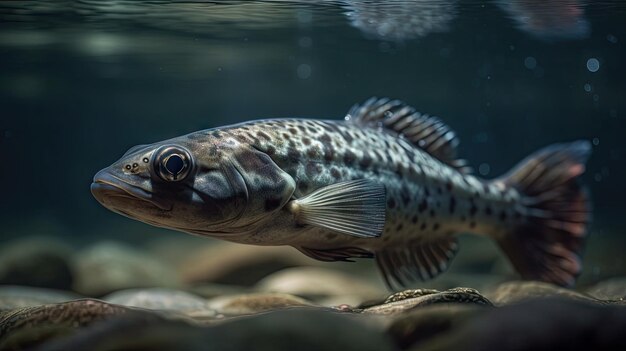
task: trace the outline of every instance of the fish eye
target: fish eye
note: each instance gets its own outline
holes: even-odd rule
[[[167,181],[179,181],[184,179],[188,174],[191,167],[191,157],[187,151],[177,147],[169,146],[163,148],[156,153],[154,164],[155,169],[160,178]]]
[[[177,175],[181,173],[185,167],[185,164],[183,158],[178,154],[172,154],[165,160],[164,161],[164,167],[166,171],[170,174],[175,175]]]

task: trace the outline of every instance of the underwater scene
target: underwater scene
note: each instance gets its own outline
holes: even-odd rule
[[[39,1],[0,1],[0,350],[471,350],[626,349],[626,164],[626,4],[622,1],[549,0],[465,0],[207,1],[45,0]]]

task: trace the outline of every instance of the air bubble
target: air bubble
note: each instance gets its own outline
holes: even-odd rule
[[[608,35],[607,36],[607,40],[612,43],[614,44],[618,42],[618,38],[615,36],[611,34],[610,34]]]
[[[307,64],[300,64],[297,68],[297,76],[301,79],[307,79],[311,76],[312,70],[311,66]]]
[[[478,170],[480,174],[484,176],[489,174],[490,172],[490,165],[486,163],[482,163],[481,165],[480,163]]]
[[[537,65],[537,61],[534,57],[530,56],[525,58],[524,63],[525,67],[531,70],[535,69]]]
[[[600,67],[600,63],[598,59],[594,58],[590,58],[589,60],[588,58],[586,65],[588,70],[593,73],[598,71]]]
[[[312,22],[313,16],[312,12],[307,10],[302,9],[296,13],[296,17],[299,23],[308,24]]]
[[[312,45],[312,40],[311,38],[307,36],[303,36],[298,39],[298,45],[302,48],[310,48]]]

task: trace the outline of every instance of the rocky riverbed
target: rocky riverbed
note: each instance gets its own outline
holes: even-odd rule
[[[455,269],[436,280],[421,287],[394,293],[387,291],[373,267],[365,265],[323,264],[307,259],[294,250],[282,248],[262,248],[212,243],[202,247],[174,241],[161,241],[139,248],[112,242],[104,242],[77,249],[44,239],[30,239],[4,245],[0,270],[0,350],[196,350],[449,350],[602,349],[626,348],[626,279],[617,277],[583,285],[573,290],[538,282],[518,281],[495,254],[468,255],[460,258],[463,267],[480,267],[481,274]]]

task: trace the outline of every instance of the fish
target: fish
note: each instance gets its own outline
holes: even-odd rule
[[[343,119],[329,120],[287,118],[259,120],[199,131],[164,141],[132,147],[117,161],[94,175],[91,192],[100,203],[114,212],[156,226],[243,244],[271,246],[291,246],[308,256],[321,261],[352,261],[359,258],[373,258],[389,288],[395,290],[432,279],[446,270],[459,249],[458,233],[471,233],[491,238],[499,245],[523,279],[543,281],[571,287],[582,270],[581,257],[591,218],[591,206],[587,190],[579,181],[591,152],[591,144],[586,139],[550,145],[530,155],[507,173],[494,179],[482,179],[473,174],[467,162],[457,157],[458,139],[455,132],[438,117],[423,114],[402,101],[386,98],[371,98],[352,107]]]

